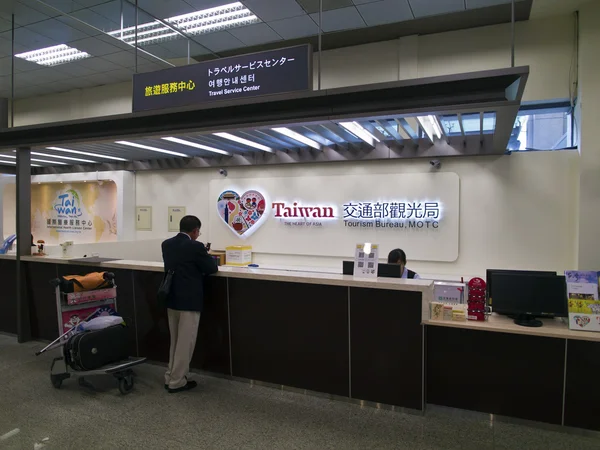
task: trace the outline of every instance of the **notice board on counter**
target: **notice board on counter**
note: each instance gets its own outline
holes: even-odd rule
[[[308,45],[298,46],[213,60],[190,65],[133,75],[133,112],[187,106],[195,104],[282,93],[312,90],[312,47]]]

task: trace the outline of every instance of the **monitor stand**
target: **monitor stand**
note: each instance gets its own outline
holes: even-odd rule
[[[544,326],[542,321],[535,318],[536,317],[531,315],[525,314],[523,314],[518,316],[514,319],[514,323],[521,326],[530,327],[540,327]]]

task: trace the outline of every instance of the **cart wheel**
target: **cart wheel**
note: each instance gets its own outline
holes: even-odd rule
[[[132,377],[130,376],[125,376],[127,377],[120,378],[119,381],[119,390],[121,394],[126,395],[130,393],[133,389],[134,385],[134,381]]]
[[[60,389],[62,385],[63,380],[61,376],[51,374],[50,378],[51,380],[52,386],[57,389]]]

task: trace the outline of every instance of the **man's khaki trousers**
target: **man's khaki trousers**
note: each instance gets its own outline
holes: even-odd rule
[[[170,354],[168,370],[165,375],[165,383],[172,389],[176,389],[186,385],[189,368],[196,344],[198,329],[201,315],[200,312],[186,311],[181,311],[168,309],[168,319],[170,334]]]

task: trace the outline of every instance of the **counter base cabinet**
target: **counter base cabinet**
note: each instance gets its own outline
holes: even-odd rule
[[[439,326],[426,326],[427,368],[427,403],[561,425],[562,419],[563,388],[565,361],[565,340],[552,338],[470,330]]]
[[[351,398],[399,406],[419,410],[423,410],[423,375],[422,370],[423,344],[423,329],[421,324],[422,304],[422,294],[418,292],[357,288],[350,288],[351,356],[352,371],[351,380]]]
[[[595,342],[575,340],[569,340],[567,351],[567,374],[565,400],[565,421],[564,425],[574,427],[600,431],[600,392],[597,388],[597,381],[600,377],[600,342]]]
[[[0,278],[2,281],[2,292],[0,296],[0,332],[17,334],[17,308],[16,273],[17,264],[15,260],[0,260]]]
[[[348,314],[348,287],[229,278],[229,294],[231,325],[232,364],[234,376],[348,397],[349,391]]]
[[[229,334],[227,310],[227,280],[223,278],[210,277],[205,280],[205,292],[204,309],[199,327],[197,344],[191,363],[191,368],[230,375],[229,340]],[[153,361],[168,363],[170,343],[170,334],[168,325],[167,310],[158,306],[156,295],[163,277],[163,273],[135,271],[134,275],[137,333],[140,356],[144,356]]]
[[[58,277],[57,265],[40,263],[23,263],[26,280],[26,287],[27,297],[30,308],[30,314],[31,334],[33,339],[38,339],[52,341],[56,339],[59,335],[55,290],[49,283],[49,281]]]

